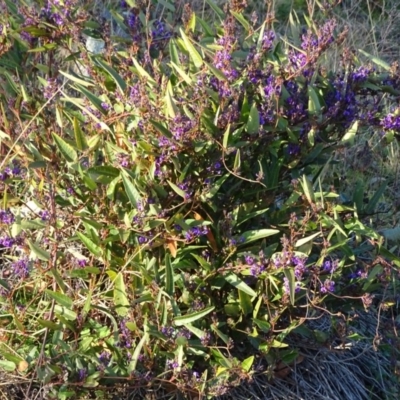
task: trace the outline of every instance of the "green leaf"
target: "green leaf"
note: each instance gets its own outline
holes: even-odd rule
[[[94,86],[95,85],[91,83],[79,78],[74,75],[67,73],[63,71],[59,70],[60,73],[70,80],[83,86],[88,87]]]
[[[227,273],[223,278],[230,284],[240,291],[241,291],[247,294],[252,297],[254,297],[257,295],[255,291],[251,288],[235,274],[232,272]]]
[[[47,289],[45,291],[47,295],[53,299],[62,306],[63,306],[69,309],[72,309],[72,305],[73,305],[72,299],[68,296],[59,292],[55,292]]]
[[[123,170],[121,170],[121,174],[123,183],[124,186],[128,197],[131,203],[134,208],[137,208],[138,204],[140,204],[142,199],[138,191],[131,181],[129,175]]]
[[[187,193],[183,190],[181,189],[176,185],[170,181],[169,180],[167,181],[170,186],[175,192],[176,193],[184,199],[186,199],[186,197]]]
[[[236,149],[236,153],[234,163],[233,170],[235,173],[239,171],[240,170],[241,162],[241,156],[240,149]]]
[[[238,13],[234,11],[230,10],[230,12],[237,20],[246,30],[247,31],[249,31],[251,27],[250,24],[244,17],[241,13]]]
[[[225,14],[223,10],[219,7],[218,6],[213,0],[206,0],[206,1],[218,16],[221,20],[221,21],[225,19]]]
[[[120,170],[114,167],[110,166],[96,166],[88,169],[89,173],[107,177],[114,178],[118,177],[120,173]]]
[[[72,162],[76,161],[77,157],[77,154],[73,147],[63,140],[60,136],[53,132],[52,135],[58,148],[63,156],[66,160],[68,162]]]
[[[76,232],[76,233],[79,238],[88,249],[91,253],[98,257],[100,257],[101,256],[103,252],[101,248],[98,246],[90,239],[82,233],[80,232]]]
[[[288,280],[289,286],[289,293],[290,297],[291,305],[294,305],[295,299],[295,290],[296,284],[295,280],[294,269],[292,268],[283,268],[285,276]]]
[[[176,64],[174,63],[176,62],[171,61],[171,66],[172,64],[173,68],[179,75],[188,85],[192,85],[193,83],[192,79]]]
[[[85,95],[90,101],[101,113],[105,114],[106,111],[101,107],[102,100],[96,96],[91,92],[81,85],[77,84],[77,85],[72,87],[75,88],[75,89]],[[93,118],[93,114],[89,112],[82,106],[78,106],[79,108],[83,110],[85,109],[85,112],[89,114],[89,115],[92,114],[91,116],[96,122],[100,122],[100,121],[97,117]]]
[[[91,57],[92,61],[93,61],[98,65],[100,66],[110,74],[122,92],[124,92],[127,86],[125,82],[115,69],[110,66],[100,58],[96,57]]]
[[[75,116],[73,122],[75,138],[77,148],[82,151],[86,150],[88,147],[85,136],[80,126],[80,122]]]
[[[173,296],[175,292],[174,279],[173,268],[171,262],[171,258],[169,253],[165,253],[166,277],[166,285],[165,290],[168,295]]]
[[[240,290],[239,291],[239,300],[240,306],[242,310],[244,315],[246,315],[250,314],[253,310],[253,306],[251,300],[251,296],[250,296],[246,293]]]
[[[300,247],[305,244],[317,237],[321,235],[321,232],[317,232],[307,237],[300,239],[295,243],[295,247]]]
[[[175,325],[180,326],[191,323],[202,318],[207,315],[215,309],[215,308],[216,307],[212,306],[204,309],[203,310],[177,317],[173,321]]]
[[[69,321],[74,321],[77,319],[77,315],[76,312],[73,311],[66,307],[55,305],[54,311],[59,317],[64,318]]]
[[[257,134],[259,130],[260,124],[260,119],[259,114],[256,103],[253,103],[251,108],[250,111],[249,117],[246,125],[246,129],[249,134]]]
[[[138,73],[141,77],[146,79],[146,83],[147,82],[152,86],[156,86],[157,84],[157,83],[151,76],[138,62],[133,56],[132,59],[134,66],[136,69]]]
[[[128,367],[128,372],[130,373],[136,370],[136,366],[140,355],[140,353],[144,345],[148,340],[149,339],[149,335],[147,331],[146,330],[142,337],[135,349],[132,356],[130,363]]]
[[[165,96],[165,100],[167,116],[174,118],[179,112],[179,111],[175,103],[175,101],[173,97],[173,91],[172,86],[170,81],[169,80],[167,87],[166,93]]]
[[[368,53],[361,49],[358,49],[359,52],[371,60],[372,62],[381,67],[387,71],[389,71],[391,70],[391,66],[387,63],[379,58],[372,55]]]
[[[16,367],[16,364],[14,362],[5,360],[0,360],[0,368],[6,371],[10,372],[15,371]]]
[[[378,189],[373,196],[369,202],[365,209],[365,213],[369,214],[374,212],[379,200],[385,191],[388,184],[388,182],[384,182]]]
[[[355,136],[356,136],[358,130],[359,122],[357,119],[351,126],[348,130],[343,137],[341,141],[350,145],[354,145]]]
[[[205,63],[209,69],[215,77],[222,81],[226,81],[228,80],[224,73],[220,70],[212,65],[212,64],[205,62]]]
[[[251,369],[254,362],[254,356],[251,356],[247,358],[241,363],[241,367],[242,367],[244,371],[249,372]]]
[[[240,236],[244,238],[244,243],[250,243],[254,241],[274,235],[279,233],[279,230],[273,229],[261,229],[259,230],[253,230],[244,232],[244,233]]]
[[[315,196],[313,188],[311,182],[307,179],[306,175],[303,175],[303,179],[301,183],[303,188],[304,193],[307,199],[310,204],[314,204],[315,202]]]
[[[196,68],[200,68],[202,66],[203,62],[201,55],[199,54],[186,35],[182,28],[180,28],[180,32],[184,42],[187,50]]]
[[[38,259],[45,261],[49,261],[50,259],[50,254],[45,250],[39,247],[37,244],[30,240],[28,240],[28,244],[33,254],[35,254]]]
[[[317,93],[314,88],[310,85],[308,85],[308,94],[309,98],[308,107],[309,114],[314,116],[316,115],[320,115],[321,111],[321,107]]]
[[[114,294],[113,299],[114,297],[114,303],[116,307],[116,312],[121,316],[126,316],[128,312],[128,306],[130,305],[129,301],[127,297],[125,286],[123,275],[122,273],[118,273],[115,279],[114,284],[114,288],[113,292]]]

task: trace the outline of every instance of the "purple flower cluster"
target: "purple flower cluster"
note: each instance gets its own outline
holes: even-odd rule
[[[205,226],[193,226],[195,227],[191,227],[188,231],[186,231],[184,235],[186,240],[188,241],[192,241],[201,236],[207,235],[208,231],[208,228]]]
[[[321,293],[334,292],[335,288],[335,282],[329,279],[326,279],[320,289]]]
[[[235,40],[232,36],[225,36],[217,40],[217,43],[224,48],[215,52],[214,59],[214,64],[216,68],[222,71],[224,75],[228,78],[229,81],[232,81],[238,78],[239,72],[233,67],[232,62],[232,52],[234,48],[234,44]]]
[[[72,0],[65,0],[62,5],[59,0],[48,0],[46,6],[42,8],[39,17],[46,19],[50,23],[55,24],[59,26],[68,24],[68,19],[70,15],[70,9],[73,4]]]
[[[248,254],[244,256],[244,259],[247,265],[250,266],[250,272],[253,277],[257,277],[265,271],[267,262],[266,261],[263,257],[257,257],[258,259],[253,255],[252,254]]]
[[[156,20],[153,24],[153,28],[151,32],[152,42],[157,46],[159,46],[160,42],[162,42],[171,38],[172,34],[168,29],[164,21]],[[153,42],[158,42],[156,43]]]
[[[47,79],[47,84],[44,90],[43,94],[45,99],[49,100],[50,99],[55,95],[59,87],[59,83],[61,83],[56,79],[58,78],[51,78]]]
[[[273,45],[273,41],[274,41],[276,36],[274,32],[274,31],[269,30],[264,32],[262,40],[262,50],[265,52],[269,51],[272,47]]]
[[[184,115],[180,115],[173,118],[169,125],[169,128],[175,140],[179,142],[191,140],[190,139],[187,134],[196,126],[195,121]]]
[[[125,319],[120,322],[119,326],[120,330],[119,341],[118,346],[120,347],[131,348],[132,346],[132,332],[127,328],[126,324],[127,320]]]
[[[5,248],[11,248],[15,245],[19,246],[23,244],[23,239],[21,236],[14,238],[13,238],[9,236],[5,236],[0,238],[0,246],[4,247]]]
[[[4,168],[0,173],[0,181],[4,181],[8,179],[22,176],[22,170],[18,162],[17,161],[13,161],[11,165]]]
[[[0,210],[0,224],[4,224],[8,225],[12,224],[15,220],[15,218],[14,216],[9,209],[5,209],[7,210]]]
[[[28,258],[25,257],[18,260],[12,263],[12,268],[15,275],[22,279],[25,279],[29,274],[29,262]]]
[[[103,368],[108,366],[110,363],[111,359],[111,355],[109,352],[105,351],[104,351],[100,354],[99,358],[99,362],[102,364],[99,367],[99,369],[103,369]]]
[[[284,283],[283,285],[284,291],[286,294],[290,293],[290,286],[288,278],[284,277]],[[301,289],[301,285],[299,281],[296,281],[295,284],[295,293],[299,293]]]
[[[321,271],[331,274],[333,274],[336,270],[338,266],[338,260],[333,260],[335,261],[329,260],[324,260],[324,261],[321,267]]]
[[[400,113],[397,115],[393,113],[389,113],[382,119],[381,124],[381,125],[385,131],[391,130],[400,131]]]

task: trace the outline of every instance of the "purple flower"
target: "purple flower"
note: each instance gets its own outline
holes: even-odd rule
[[[321,293],[334,292],[335,288],[335,282],[331,280],[327,279],[326,278],[323,285],[321,285],[321,290],[320,288]]]
[[[8,225],[12,224],[15,220],[15,218],[11,211],[7,209],[8,210],[0,210],[0,223],[2,223]]]
[[[85,377],[86,379],[87,373],[87,371],[84,367],[83,369],[79,369],[78,374],[78,380],[80,381],[84,381]]]
[[[50,218],[50,213],[46,210],[42,210],[39,212],[39,216],[40,216],[42,221],[48,221]]]
[[[99,360],[102,365],[103,366],[107,367],[109,365],[111,358],[111,354],[109,352],[105,351],[104,351],[100,354],[99,359]]]
[[[389,114],[385,116],[381,122],[381,126],[382,126],[384,130],[394,130],[399,131],[400,129],[400,115]]]
[[[13,271],[15,275],[16,275],[22,279],[25,279],[29,274],[29,262],[28,258],[22,258],[17,261],[13,263],[12,264]]]

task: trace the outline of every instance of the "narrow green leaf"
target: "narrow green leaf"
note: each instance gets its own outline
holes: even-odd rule
[[[227,273],[223,278],[230,284],[240,291],[242,291],[252,297],[256,296],[257,295],[255,291],[251,288],[235,274],[232,272]]]
[[[391,70],[391,66],[389,64],[382,60],[368,53],[361,49],[358,49],[359,52],[371,60],[372,62],[381,67],[387,71],[389,71]]]
[[[173,68],[179,75],[188,85],[192,85],[193,83],[192,79],[176,64],[174,63],[176,62],[171,61],[171,66],[172,64]]]
[[[80,122],[75,116],[73,122],[75,138],[77,148],[82,151],[86,150],[88,147],[85,136],[80,126]]]
[[[248,315],[249,314],[253,311],[253,306],[251,301],[251,297],[248,294],[244,292],[239,290],[239,302],[244,315]]]
[[[173,269],[171,261],[170,253],[166,253],[165,256],[166,279],[166,283],[165,290],[168,295],[173,296],[175,292],[174,279]]]
[[[223,137],[223,145],[224,149],[227,149],[228,147],[229,142],[230,128],[230,123],[229,123]]]
[[[59,292],[55,292],[47,289],[45,291],[47,295],[53,299],[62,306],[63,306],[69,309],[72,309],[73,302],[71,298],[68,296]]]
[[[89,87],[94,86],[94,84],[86,81],[75,76],[66,72],[59,70],[60,73],[70,80],[81,85],[85,87]]]
[[[73,147],[63,140],[60,136],[53,132],[52,135],[58,148],[63,156],[66,160],[68,162],[72,162],[76,161],[77,157],[77,154]]]
[[[105,165],[107,166],[95,166],[88,169],[88,173],[107,177],[114,178],[118,177],[120,173],[120,170],[114,167]]]
[[[289,288],[289,292],[291,305],[294,305],[295,299],[295,287],[296,285],[294,272],[293,268],[283,268],[285,276],[288,280]]]
[[[169,180],[167,181],[170,186],[175,192],[176,193],[184,199],[186,199],[187,193],[183,190],[181,189],[176,185],[170,181]]]
[[[241,367],[242,367],[244,371],[249,372],[251,369],[253,365],[255,356],[251,356],[247,358],[241,363]]]
[[[234,163],[233,170],[235,173],[239,171],[240,170],[241,162],[241,155],[239,147],[237,150],[236,148],[236,153]]]
[[[167,88],[165,96],[165,100],[167,116],[174,118],[179,112],[179,111],[175,103],[175,101],[173,97],[173,92],[171,82],[168,82]]]
[[[96,57],[91,57],[91,58],[96,64],[100,66],[109,73],[116,83],[122,92],[124,92],[127,86],[125,82],[115,69],[110,66],[104,61],[100,58]]]
[[[128,174],[123,170],[121,170],[121,174],[123,183],[124,186],[128,197],[131,203],[134,208],[137,208],[138,204],[141,203],[141,197],[138,191],[130,180],[130,178]]]
[[[170,39],[169,44],[169,51],[171,60],[176,64],[176,65],[180,63],[178,51],[175,39]]]
[[[359,122],[360,121],[356,120],[347,131],[341,140],[342,142],[347,143],[350,145],[354,145],[355,136],[356,136],[358,130]]]
[[[202,66],[203,62],[201,55],[198,52],[195,48],[190,41],[190,40],[186,35],[182,28],[180,28],[180,32],[183,40],[185,44],[187,50],[196,68],[200,68]]]
[[[66,307],[58,305],[55,305],[54,312],[60,317],[64,318],[69,321],[75,321],[77,318],[77,313],[73,311]]]
[[[157,83],[151,76],[138,62],[133,56],[132,59],[134,66],[136,69],[138,73],[141,77],[146,79],[146,83],[147,82],[152,86],[158,85],[157,84]]]
[[[259,130],[260,124],[260,119],[259,114],[256,103],[253,103],[251,107],[249,117],[246,125],[246,129],[249,134],[257,134]]]
[[[91,253],[98,257],[102,255],[102,249],[98,246],[90,239],[82,233],[80,232],[76,232],[76,233],[79,238],[88,249]]]
[[[50,254],[45,250],[39,247],[37,244],[30,240],[28,240],[28,244],[33,254],[39,259],[45,261],[49,261],[50,259]]]
[[[5,360],[0,360],[0,369],[2,369],[6,371],[11,372],[15,371],[16,367],[16,364],[14,362]]]
[[[227,81],[228,79],[222,71],[212,65],[212,64],[205,62],[205,63],[209,69],[215,77],[222,81]]]
[[[218,6],[213,0],[206,0],[206,1],[218,16],[221,20],[221,21],[225,19],[225,14],[223,10],[219,7]]]
[[[230,10],[230,12],[240,24],[244,27],[246,31],[249,31],[251,27],[250,24],[244,17],[241,13],[238,13],[234,11]]]
[[[300,247],[317,237],[321,235],[321,232],[317,232],[307,237],[300,239],[295,243],[295,247]]]
[[[140,355],[140,353],[144,345],[148,340],[149,336],[148,332],[145,332],[142,337],[135,349],[132,356],[130,363],[128,367],[128,372],[130,373],[136,370],[136,366]]]
[[[113,294],[114,303],[116,307],[116,312],[121,316],[125,316],[128,312],[128,308],[130,304],[128,299],[127,297],[125,285],[123,275],[122,273],[118,273],[114,281],[114,287]]]
[[[385,191],[388,184],[388,182],[384,182],[378,189],[373,196],[369,202],[365,209],[365,212],[368,214],[373,213],[379,201],[379,200]]]
[[[310,204],[314,204],[315,202],[315,196],[313,188],[311,183],[306,176],[307,175],[303,175],[302,185],[304,193],[307,199]]]
[[[215,309],[215,308],[216,307],[212,306],[199,311],[189,314],[187,314],[183,316],[176,317],[174,320],[175,325],[180,326],[191,323],[202,318],[207,315]]]
[[[307,87],[309,99],[308,106],[308,110],[311,116],[312,115],[320,115],[321,111],[321,107],[317,93],[315,89],[310,85],[308,85],[308,89]]]
[[[240,236],[244,238],[244,242],[242,243],[248,243],[274,235],[279,233],[279,230],[273,229],[261,229],[259,230],[253,230],[244,232],[244,233]]]

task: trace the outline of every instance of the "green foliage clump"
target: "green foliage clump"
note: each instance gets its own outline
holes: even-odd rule
[[[97,386],[125,381],[131,385],[162,384],[168,390],[171,385],[188,394],[219,395],[262,370],[272,373],[279,362],[290,363],[298,358],[298,350],[285,342],[289,334],[318,340],[318,334],[304,324],[311,312],[345,312],[372,305],[369,294],[383,287],[390,291],[400,259],[383,246],[383,240],[362,218],[373,213],[384,189],[383,185],[366,205],[363,201],[363,187],[356,189],[351,204],[342,204],[339,195],[324,178],[337,148],[351,144],[356,134],[373,125],[383,132],[383,140],[392,141],[400,128],[399,112],[384,113],[381,99],[399,95],[398,70],[370,56],[376,67],[361,64],[353,52],[343,51],[342,68],[337,74],[319,66],[331,48],[342,45],[343,36],[336,33],[334,19],[316,27],[310,19],[308,30],[301,31],[293,22],[291,40],[276,35],[268,20],[259,26],[247,20],[235,1],[227,14],[209,0],[217,21],[211,25],[185,7],[181,22],[174,19],[175,7],[166,2],[165,15],[152,8],[135,8],[128,0],[111,12],[120,37],[111,36],[111,25],[103,27],[73,1],[45,4],[41,9],[16,7],[9,0],[3,8],[0,67],[1,90],[1,202],[2,312],[10,332],[7,346],[0,346],[1,366],[10,371],[17,369],[54,388],[47,396],[75,396]]]

